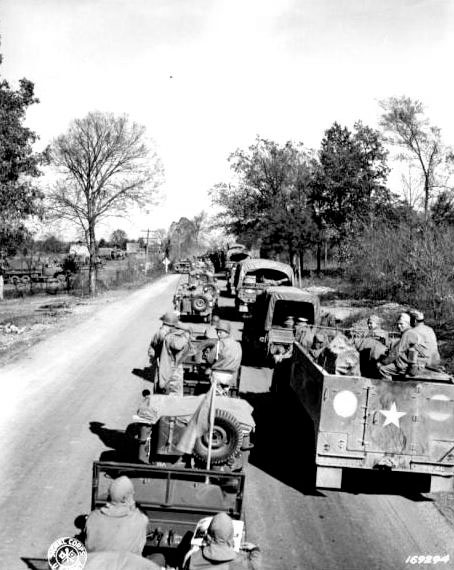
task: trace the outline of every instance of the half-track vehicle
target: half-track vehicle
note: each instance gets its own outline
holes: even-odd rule
[[[454,384],[451,375],[426,368],[414,375],[394,376],[392,380],[365,377],[358,374],[336,374],[336,367],[326,359],[323,368],[308,350],[295,341],[289,369],[290,387],[312,420],[315,432],[316,487],[341,488],[342,474],[344,468],[367,469],[381,469],[430,475],[431,481],[431,491],[452,490],[454,473]]]

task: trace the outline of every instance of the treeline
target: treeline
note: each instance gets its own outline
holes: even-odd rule
[[[278,257],[291,263],[298,272],[304,271],[308,255],[317,259],[317,272],[321,272],[322,260],[328,250],[334,258],[343,276],[355,283],[357,292],[379,299],[391,299],[418,305],[439,314],[451,303],[453,254],[449,244],[454,234],[454,194],[450,185],[453,162],[453,151],[442,143],[440,130],[429,123],[421,103],[405,97],[387,99],[381,102],[382,112],[379,131],[357,121],[352,130],[335,122],[325,133],[318,151],[308,149],[301,143],[289,142],[282,144],[258,137],[253,145],[246,150],[238,149],[228,158],[235,180],[230,183],[218,183],[211,191],[213,202],[223,210],[217,222],[244,243],[260,247],[263,257]],[[402,171],[410,174],[402,177],[402,192],[399,196],[390,191],[388,181],[391,165],[398,161]]]

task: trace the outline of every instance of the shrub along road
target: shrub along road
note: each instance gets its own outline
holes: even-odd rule
[[[91,488],[91,463],[106,449],[113,448],[139,403],[141,391],[148,383],[131,372],[135,368],[142,369],[147,363],[146,353],[150,337],[159,325],[159,316],[170,307],[178,276],[170,275],[100,309],[84,321],[36,345],[19,359],[0,369],[0,471],[1,475],[0,498],[1,525],[0,536],[1,567],[9,570],[24,569],[28,567],[46,568],[45,563],[29,559],[44,559],[50,543],[58,537],[75,535],[74,518],[89,511]],[[336,570],[406,568],[405,560],[411,555],[450,555],[451,563],[438,565],[447,568],[454,560],[454,530],[434,506],[429,496],[423,494],[425,481],[417,476],[346,473],[343,492],[314,490],[313,439],[310,423],[294,399],[270,395],[271,370],[247,366],[242,369],[242,394],[254,405],[257,428],[256,444],[247,473],[246,514],[249,540],[259,543],[264,553],[264,569],[299,569]],[[221,298],[221,308],[225,316],[234,317],[232,299]],[[242,326],[241,321],[232,321],[238,339]]]

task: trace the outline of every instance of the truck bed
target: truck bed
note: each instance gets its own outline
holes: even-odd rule
[[[317,475],[319,486],[340,486],[341,468],[348,467],[368,469],[381,467],[401,471],[431,474],[433,490],[451,486],[454,473],[454,386],[449,376],[425,371],[423,376],[394,381],[367,378],[359,376],[341,376],[330,374],[320,367],[299,344],[295,343],[291,369],[290,386],[312,419],[315,431]]]

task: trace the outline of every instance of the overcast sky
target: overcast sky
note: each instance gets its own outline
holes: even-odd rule
[[[183,215],[190,217],[211,205],[206,192],[214,183],[226,180],[228,173],[227,156],[237,148],[251,145],[257,134],[282,142],[290,139],[317,148],[325,130],[336,120],[350,128],[357,119],[376,127],[379,115],[378,99],[403,94],[422,100],[432,121],[442,128],[445,142],[454,144],[452,69],[454,34],[454,2],[450,0],[0,0],[1,51],[5,60],[0,73],[13,84],[24,76],[34,81],[40,103],[28,111],[28,124],[40,135],[43,145],[66,130],[70,121],[93,110],[127,113],[144,126],[155,141],[166,171],[165,202],[148,214],[142,212],[130,223],[120,223],[131,234],[146,227],[165,227]]]

